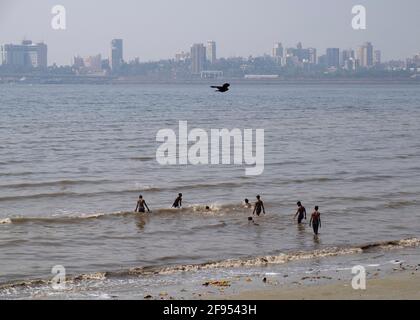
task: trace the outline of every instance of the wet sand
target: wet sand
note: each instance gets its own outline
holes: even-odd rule
[[[230,300],[319,300],[368,300],[372,299],[379,300],[383,300],[387,299],[394,300],[420,300],[420,272],[408,271],[375,279],[367,279],[366,290],[354,290],[349,281],[342,281],[331,284],[321,285],[306,286],[298,288],[294,287],[283,287],[275,288],[271,287],[266,290],[244,291],[233,295],[218,297],[214,297]]]

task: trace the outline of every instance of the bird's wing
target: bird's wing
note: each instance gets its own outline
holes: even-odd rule
[[[218,86],[211,86],[211,88],[220,89],[222,87]]]

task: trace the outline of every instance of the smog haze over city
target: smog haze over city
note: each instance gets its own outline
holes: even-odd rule
[[[300,41],[305,46],[317,48],[318,52],[324,52],[327,47],[353,48],[366,41],[371,41],[382,53],[383,60],[396,59],[406,59],[419,51],[418,43],[411,40],[420,27],[420,20],[417,15],[420,10],[420,2],[416,0],[391,1],[319,0],[266,0],[262,1],[252,0],[211,1],[177,0],[138,1],[130,0],[117,1],[45,0],[40,1],[20,0],[0,0],[0,43],[17,43],[24,39],[30,39],[36,42],[42,41],[48,44],[48,64],[69,65],[75,55],[86,56],[96,54],[108,57],[110,40],[114,38],[124,39],[124,60],[130,60],[139,57],[140,61],[148,61],[173,58],[176,53],[182,50],[189,51],[192,43],[205,42],[210,39],[217,42],[218,57],[226,57],[270,54],[273,43],[281,41],[285,47],[294,47]],[[64,5],[67,13],[67,30],[55,30],[51,28],[51,8],[56,5]],[[352,30],[352,7],[359,4],[365,6],[367,11],[367,30]]]
[[[281,305],[260,304],[254,300],[420,300],[420,37],[419,0],[0,0],[0,304],[4,300],[154,300],[151,319],[219,318],[228,315],[261,316],[281,310]],[[151,314],[146,303],[132,306],[142,313]],[[178,305],[192,313],[176,313]],[[198,300],[210,300],[201,310]],[[33,304],[28,310],[34,316]]]

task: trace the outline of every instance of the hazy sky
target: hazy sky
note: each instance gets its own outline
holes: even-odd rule
[[[280,41],[285,46],[295,46],[300,40],[304,46],[317,47],[319,56],[327,47],[354,48],[365,41],[371,41],[375,47],[382,50],[384,59],[404,58],[420,52],[420,19],[418,15],[420,11],[420,0],[204,0],[40,0],[0,0],[0,43],[19,43],[23,38],[46,42],[49,47],[49,63],[69,64],[73,56],[78,54],[84,56],[100,53],[105,57],[109,56],[110,39],[115,38],[124,38],[124,59],[128,60],[138,56],[141,61],[156,60],[162,58],[172,58],[177,51],[188,51],[192,43],[201,42],[211,39],[217,42],[218,56],[244,56],[270,53],[274,42]],[[352,6],[363,3],[367,9],[367,31],[356,31],[351,28]],[[67,11],[67,31],[59,31],[51,29],[51,8],[57,4],[64,5]]]

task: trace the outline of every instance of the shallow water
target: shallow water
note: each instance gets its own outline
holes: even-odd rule
[[[51,278],[51,267],[62,264],[70,275],[129,269],[133,267],[157,267],[173,265],[196,264],[235,258],[252,257],[364,244],[384,240],[395,240],[419,236],[420,156],[420,91],[418,86],[340,85],[235,85],[228,94],[216,94],[204,85],[76,86],[20,86],[2,85],[0,89],[0,283],[37,278]],[[177,129],[180,120],[188,120],[189,129],[265,128],[265,171],[260,177],[245,176],[245,167],[224,165],[202,166],[160,166],[154,156],[160,143],[156,142],[156,131],[165,128]],[[292,218],[297,200],[302,200],[308,211],[319,204],[323,222],[319,241],[315,241],[308,226],[299,229]],[[261,194],[268,214],[258,220],[259,227],[247,223],[249,211],[242,208],[241,201],[246,197],[254,201],[256,194]],[[153,213],[146,216],[132,214],[139,192],[144,195]],[[184,194],[184,211],[168,210],[179,191]],[[206,205],[212,206],[210,212],[204,209]]]

